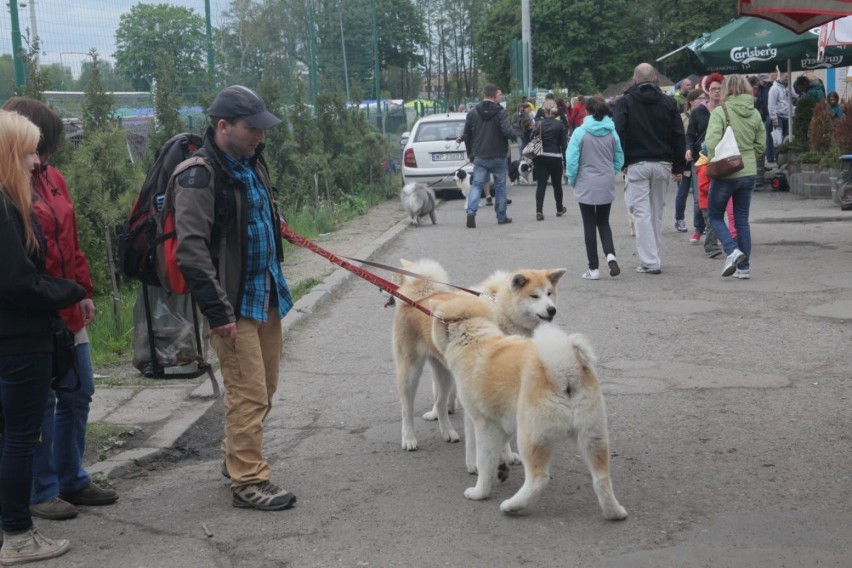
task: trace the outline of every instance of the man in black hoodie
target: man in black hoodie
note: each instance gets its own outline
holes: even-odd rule
[[[495,210],[498,224],[508,224],[512,221],[506,214],[507,204],[506,183],[508,170],[507,157],[509,149],[509,142],[515,140],[520,133],[516,132],[512,126],[507,111],[499,104],[502,99],[502,92],[494,84],[488,84],[483,87],[482,97],[483,101],[467,114],[463,134],[460,141],[464,141],[468,157],[474,165],[471,187],[467,200],[467,228],[475,228],[475,218],[483,187],[489,175],[493,176],[495,192]]]
[[[669,180],[679,181],[685,168],[685,143],[683,125],[674,98],[664,95],[657,85],[657,73],[651,65],[643,62],[634,69],[633,85],[618,102],[615,118],[616,130],[620,138],[625,158],[625,200],[628,208],[634,215],[636,244],[639,262],[636,272],[656,275],[661,272],[660,252],[663,212]]]

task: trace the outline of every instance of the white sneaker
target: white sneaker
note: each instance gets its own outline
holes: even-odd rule
[[[737,269],[734,273],[733,275],[735,278],[742,279],[750,279],[750,273],[748,269]]]
[[[69,541],[65,539],[50,539],[40,534],[35,527],[28,531],[16,535],[4,534],[3,545],[0,551],[0,565],[6,566],[27,563],[57,557],[68,551],[70,547]]]
[[[614,254],[607,254],[607,261],[610,271],[610,276],[613,277],[620,275],[620,269],[617,262]]]
[[[590,280],[599,280],[600,277],[598,269],[587,269],[581,276],[582,278]]]
[[[724,277],[729,277],[734,273],[739,265],[746,260],[746,255],[738,249],[735,249],[731,254],[727,256],[725,264],[721,275]]]

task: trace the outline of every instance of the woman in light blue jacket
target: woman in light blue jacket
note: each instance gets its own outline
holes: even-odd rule
[[[586,100],[587,115],[581,125],[573,132],[566,152],[567,180],[574,188],[574,195],[579,205],[584,225],[585,244],[588,258],[588,269],[581,275],[583,279],[599,280],[599,260],[597,250],[597,232],[599,234],[612,278],[621,273],[616,260],[615,251],[609,220],[611,206],[615,196],[615,174],[622,169],[624,161],[620,140],[611,117],[612,113],[605,101],[598,97],[591,97]]]

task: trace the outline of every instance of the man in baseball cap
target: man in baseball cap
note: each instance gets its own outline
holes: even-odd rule
[[[208,109],[208,116],[222,118],[242,118],[253,127],[262,130],[266,130],[280,124],[281,120],[268,111],[262,98],[254,91],[244,86],[234,85],[221,90]]]
[[[270,177],[261,153],[266,130],[281,123],[252,89],[237,85],[222,89],[208,109],[209,126],[201,150],[174,169],[174,217],[178,243],[176,257],[189,289],[209,324],[211,345],[217,352],[224,384],[225,437],[220,446],[223,458],[221,473],[230,479],[232,507],[270,511],[289,509],[296,503],[296,495],[271,481],[271,468],[263,453],[263,421],[270,410],[278,383],[282,340],[281,320],[294,303],[281,267],[283,258],[280,233],[280,219],[274,199]]]

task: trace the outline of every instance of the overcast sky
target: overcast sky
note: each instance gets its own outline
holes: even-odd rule
[[[129,11],[131,7],[139,3],[152,4],[164,3],[191,8],[199,15],[204,15],[205,0],[35,0],[35,22],[38,35],[41,39],[41,61],[45,63],[59,63],[71,68],[76,77],[79,72],[80,62],[89,59],[86,55],[90,48],[95,47],[103,59],[111,59],[115,50],[114,33],[119,24],[121,15]],[[12,53],[11,19],[6,0],[4,4],[4,11],[0,20],[0,53]],[[31,26],[30,0],[19,0],[19,22],[22,33]],[[214,27],[220,22],[222,12],[230,6],[230,0],[210,0],[212,20]]]

